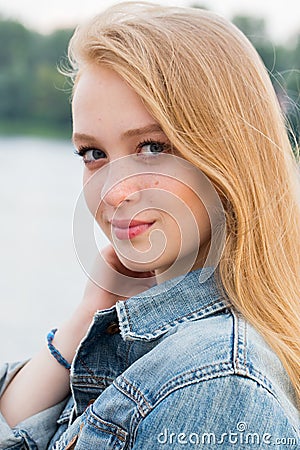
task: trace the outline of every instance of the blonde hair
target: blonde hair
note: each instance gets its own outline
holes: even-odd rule
[[[146,107],[162,127],[165,133],[181,155],[199,168],[211,181],[217,190],[224,205],[227,226],[225,247],[219,263],[219,272],[223,287],[231,302],[264,337],[280,358],[295,388],[297,398],[300,399],[300,244],[299,169],[288,139],[285,123],[267,72],[256,51],[242,33],[230,22],[206,10],[187,8],[162,7],[146,3],[129,3],[116,5],[77,29],[70,43],[69,54],[74,80],[87,65],[98,63],[107,66],[121,75],[142,99]]]

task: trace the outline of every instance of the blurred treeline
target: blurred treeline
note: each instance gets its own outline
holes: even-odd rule
[[[70,93],[71,89],[70,82],[59,72],[58,67],[66,56],[68,42],[74,30],[57,30],[47,36],[28,29],[19,22],[8,20],[0,20],[0,134],[29,134],[51,136],[70,137],[71,129],[70,104]]]
[[[70,137],[71,131],[70,98],[71,86],[69,80],[60,74],[57,67],[66,59],[67,45],[74,30],[68,29],[57,30],[47,35],[42,34],[28,29],[20,23],[10,20],[0,19],[0,134],[34,134]],[[265,20],[246,16],[236,16],[232,20],[251,40],[261,56],[268,70],[284,112],[288,119],[293,131],[299,142],[300,130],[300,100],[299,96],[300,88],[300,35],[292,37],[285,43],[275,45],[269,37]]]

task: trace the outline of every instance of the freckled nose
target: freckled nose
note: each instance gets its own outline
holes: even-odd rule
[[[116,207],[120,205],[125,202],[136,202],[140,197],[140,191],[138,185],[132,178],[118,183],[113,186],[109,186],[105,185],[102,190],[101,197],[104,203],[111,206]]]

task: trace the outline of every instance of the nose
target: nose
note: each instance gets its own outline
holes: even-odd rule
[[[120,206],[123,203],[129,203],[137,202],[140,198],[140,187],[138,182],[137,177],[130,177],[126,179],[118,182],[118,181],[113,183],[111,179],[107,179],[102,189],[101,194],[101,199],[105,204],[115,208]]]

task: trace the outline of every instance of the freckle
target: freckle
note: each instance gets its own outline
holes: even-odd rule
[[[154,183],[156,187],[157,186],[159,185],[159,181],[157,181]]]

